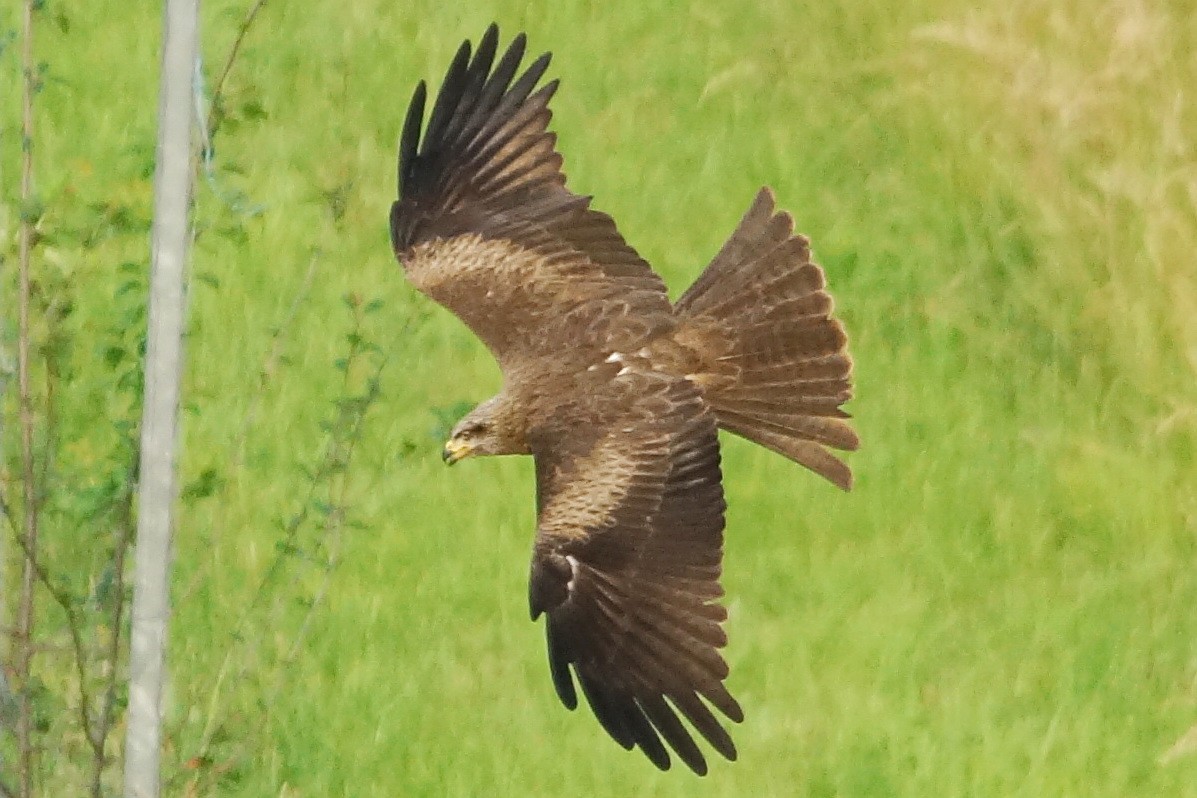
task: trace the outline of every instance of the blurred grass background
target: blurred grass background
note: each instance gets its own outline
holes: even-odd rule
[[[199,235],[193,254],[168,743],[169,794],[239,796],[685,795],[690,796],[1197,795],[1197,743],[1173,745],[1197,722],[1197,268],[1197,8],[1159,0],[906,4],[595,2],[458,4],[357,1],[265,4],[225,85],[225,120],[197,194]],[[824,264],[857,360],[857,490],[845,496],[797,467],[735,438],[725,440],[731,688],[745,706],[738,764],[716,763],[708,779],[656,770],[611,743],[588,713],[563,711],[550,688],[540,626],[527,622],[525,580],[534,522],[531,462],[492,459],[444,470],[437,429],[498,386],[496,365],[464,327],[406,287],[386,243],[396,139],[414,82],[439,79],[462,38],[476,39],[493,18],[507,39],[526,29],[532,52],[554,51],[555,123],[572,189],[590,194],[679,294],[725,239],[761,184],[773,186]],[[39,252],[41,273],[76,292],[61,438],[83,489],[103,417],[116,412],[91,340],[109,325],[122,261],[144,264],[152,175],[159,19],[156,4],[47,3],[36,46],[48,69],[34,152],[50,242]],[[320,477],[324,500],[308,495],[344,398],[361,391],[378,357],[345,361],[348,334],[376,344],[388,357],[350,465]],[[205,3],[204,68],[209,93],[248,4]],[[4,246],[16,235],[17,92],[3,92]],[[68,795],[72,770],[50,767],[45,795]],[[43,679],[68,685],[67,660],[45,656]],[[49,551],[71,552],[70,529],[47,533]],[[3,68],[12,88],[18,72],[10,47]],[[16,28],[15,9],[0,12],[5,30]]]

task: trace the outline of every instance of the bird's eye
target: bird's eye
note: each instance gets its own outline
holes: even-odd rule
[[[461,430],[461,437],[475,437],[484,434],[486,431],[486,425],[481,423],[472,423]]]

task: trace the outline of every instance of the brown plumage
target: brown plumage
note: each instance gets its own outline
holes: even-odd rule
[[[426,85],[417,85],[399,144],[399,195],[390,216],[393,249],[412,284],[462,319],[492,351],[504,372],[503,390],[461,419],[444,451],[449,463],[470,455],[532,454],[536,467],[538,526],[530,577],[532,619],[545,614],[551,676],[561,701],[572,710],[577,704],[575,677],[601,725],[624,748],[638,747],[661,769],[670,767],[670,747],[695,773],[706,773],[707,761],[678,714],[720,754],[734,760],[737,749],[713,709],[737,723],[743,710],[726,689],[724,609],[719,603],[724,511],[717,428],[735,432],[809,468],[848,490],[850,469],[825,447],[854,450],[859,442],[839,406],[851,397],[851,360],[820,268],[811,262],[807,239],[794,234],[791,216],[775,210],[772,192],[763,188],[735,232],[691,288],[672,306],[660,278],[621,237],[610,217],[590,208],[590,199],[567,190],[547,108],[558,82],[535,89],[550,61],[545,53],[520,74],[526,39],[518,35],[496,64],[498,29],[490,26],[472,57],[469,41],[458,50],[425,127]]]

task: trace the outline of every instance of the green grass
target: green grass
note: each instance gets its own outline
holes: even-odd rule
[[[263,210],[246,216],[201,184],[190,305],[182,483],[216,471],[214,495],[182,501],[177,534],[167,766],[171,794],[238,796],[1197,796],[1197,754],[1159,759],[1197,720],[1197,276],[1196,17],[1186,3],[975,4],[946,0],[917,4],[643,2],[470,5],[362,2],[266,4],[228,84],[231,118],[216,143],[218,185]],[[507,38],[525,28],[533,50],[552,49],[561,86],[554,120],[571,185],[617,218],[625,235],[679,293],[714,253],[762,183],[773,186],[824,264],[857,360],[857,490],[845,496],[802,469],[739,440],[725,440],[730,686],[745,707],[737,764],[715,763],[708,779],[662,773],[611,743],[587,712],[566,713],[550,689],[541,627],[527,622],[525,584],[534,520],[530,462],[490,460],[442,468],[435,410],[492,394],[498,369],[465,328],[405,285],[385,239],[397,134],[414,81],[440,78],[461,38],[477,38],[494,16]],[[108,377],[90,341],[107,327],[122,260],[145,261],[156,90],[158,10],[150,7],[51,3],[36,44],[52,78],[38,101],[37,170],[51,239],[38,265],[76,293],[69,378],[62,387],[64,468],[83,476],[108,445],[95,423]],[[247,609],[288,519],[302,509],[332,403],[346,392],[333,360],[345,354],[349,293],[383,302],[362,327],[390,356],[351,466],[323,487],[354,523],[330,534],[312,562],[289,556],[266,599]],[[206,75],[213,82],[246,4],[219,1],[205,7]],[[15,92],[4,92],[4,247],[16,221]],[[44,656],[39,667],[70,703],[68,660]],[[71,771],[49,767],[44,795],[67,795]],[[48,551],[69,558],[72,530],[49,528]],[[185,763],[203,750],[212,762],[192,771]],[[304,526],[308,546],[327,526]],[[276,346],[270,333],[294,312]]]

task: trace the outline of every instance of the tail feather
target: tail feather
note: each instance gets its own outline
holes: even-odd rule
[[[793,232],[793,220],[786,212],[776,212],[772,192],[763,188],[733,234],[696,282],[675,304],[675,313],[683,323],[691,322],[695,329],[719,328],[725,338],[712,358],[693,376],[707,391],[706,398],[721,426],[805,466],[847,491],[852,481],[850,468],[824,447],[846,450],[858,449],[859,439],[840,406],[852,397],[852,363],[843,326],[831,316],[833,306],[822,269],[810,260],[809,241]]]
[[[752,379],[751,385],[756,386],[788,385],[837,379],[850,386],[851,381],[848,375],[852,366],[851,360],[846,353],[837,351],[831,354],[795,363],[756,366],[749,375]]]
[[[708,294],[713,284],[718,282],[723,271],[743,263],[748,259],[789,240],[792,230],[792,222],[787,225],[786,214],[773,215],[773,197],[766,190],[762,190],[734,233],[727,241],[704,272],[677,303],[679,311],[692,310]]]
[[[788,396],[812,394],[826,396],[834,393],[845,392],[840,398],[841,403],[851,398],[851,380],[840,373],[823,373],[810,369],[802,368],[800,363],[799,367],[766,367],[752,374],[753,380],[740,382],[736,387],[727,389],[725,393],[728,397],[742,395],[758,398],[766,398],[775,395],[777,399],[784,401]]]
[[[808,414],[753,410],[733,406],[724,408],[720,412],[721,421],[733,422],[740,427],[753,425],[768,429],[778,434],[789,434],[844,450],[853,450],[859,446],[859,438],[843,417],[821,417]]]
[[[725,429],[755,442],[811,470],[827,479],[841,489],[847,491],[851,489],[853,482],[852,472],[848,466],[819,443],[804,438],[798,434],[786,434],[756,425],[749,427],[738,427],[734,424],[720,424]]]
[[[754,386],[750,389],[729,390],[721,392],[720,405],[730,408],[734,402],[741,410],[770,410],[791,414],[800,409],[802,414],[815,414],[819,408],[828,408],[827,415],[842,418],[851,417],[838,406],[851,398],[851,389],[843,380],[833,382],[762,386]]]
[[[717,257],[706,269],[704,277],[714,271],[717,277],[735,273],[742,289],[735,293],[726,293],[727,286],[716,280],[702,285],[698,282],[679,299],[677,305],[680,311],[694,314],[699,313],[717,318],[725,318],[743,313],[751,318],[773,310],[773,303],[761,301],[780,297],[789,299],[807,297],[824,288],[825,279],[821,269],[809,261],[810,251],[806,239],[797,236],[775,245],[770,239],[761,243],[762,249],[755,257],[737,262],[730,260],[720,261]],[[792,229],[792,221],[788,221],[786,227]]]
[[[847,419],[851,417],[838,406],[846,401],[843,394],[824,396],[794,394],[787,398],[775,396],[765,397],[743,393],[735,394],[722,394],[716,403],[717,407],[747,415],[758,416],[763,419],[774,420],[786,418],[800,419],[806,417]]]
[[[836,321],[827,317],[792,320],[747,326],[737,325],[736,334],[739,346],[731,355],[725,356],[725,360],[734,362],[746,371],[753,372],[760,368],[786,364],[800,364],[842,352],[847,343],[847,337],[841,325]]]
[[[832,312],[834,303],[829,295],[822,291],[818,291],[804,296],[794,297],[780,300],[757,318],[758,322],[768,322],[786,319],[825,318]]]

